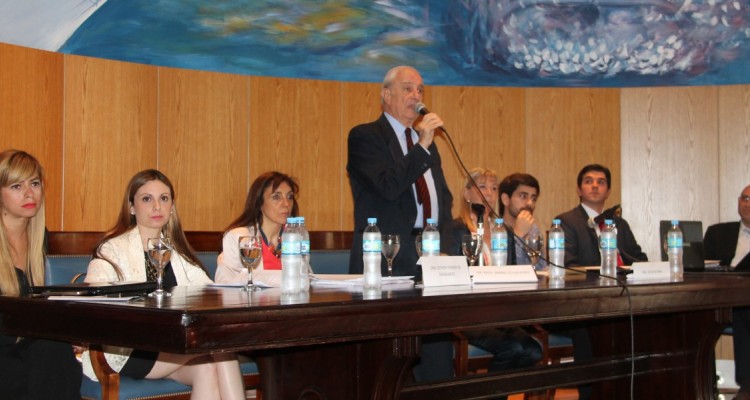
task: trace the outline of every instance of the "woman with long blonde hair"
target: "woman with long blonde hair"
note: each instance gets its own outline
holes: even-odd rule
[[[31,286],[44,285],[44,248],[45,215],[44,176],[42,167],[36,159],[28,153],[17,150],[7,150],[0,153],[0,296],[23,296],[30,292]],[[2,335],[0,339],[0,386],[3,392],[3,398],[20,399],[80,399],[81,369],[76,360],[72,344]]]

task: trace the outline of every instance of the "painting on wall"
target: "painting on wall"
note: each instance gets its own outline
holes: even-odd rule
[[[392,66],[406,64],[419,68],[428,84],[494,86],[594,86],[613,87],[675,85],[739,84],[750,83],[750,7],[745,0],[315,0],[8,0],[0,8],[0,40],[67,53],[157,65],[254,75],[375,82]]]

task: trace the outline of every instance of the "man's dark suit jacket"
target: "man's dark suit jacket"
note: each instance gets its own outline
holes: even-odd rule
[[[601,264],[598,239],[595,229],[589,226],[589,218],[584,208],[580,205],[556,217],[561,220],[561,224],[565,234],[565,266],[597,266]],[[617,228],[617,245],[624,263],[629,266],[635,261],[647,261],[647,256],[638,244],[627,222],[619,217],[615,217],[614,222]]]
[[[438,224],[441,228],[452,220],[451,212],[453,199],[445,179],[441,166],[441,159],[434,142],[429,148],[429,153],[416,143],[405,157],[396,135],[384,113],[374,122],[356,126],[350,131],[348,139],[348,162],[347,166],[354,203],[354,218],[355,228],[350,260],[350,273],[359,274],[363,273],[362,244],[362,236],[369,217],[377,217],[377,224],[382,234],[399,234],[401,246],[393,265],[394,275],[415,275],[417,256],[414,237],[412,233],[417,215],[415,195],[412,186],[420,175],[431,169],[438,198],[439,212]],[[384,258],[381,266],[383,271],[387,270]]]
[[[731,222],[716,224],[709,227],[704,236],[704,252],[706,260],[720,260],[720,265],[729,266],[735,254],[740,228],[740,221],[736,222]],[[743,271],[750,271],[750,253],[736,265],[736,270]]]

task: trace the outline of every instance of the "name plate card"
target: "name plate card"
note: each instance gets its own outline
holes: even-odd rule
[[[668,262],[636,262],[631,265],[633,273],[627,276],[629,280],[659,280],[670,279],[671,276]]]
[[[457,285],[471,285],[471,280],[465,256],[422,256],[419,261],[422,267],[423,279],[423,283],[424,287],[448,286]]]
[[[495,266],[469,267],[469,270],[475,284],[490,283],[536,283],[538,280],[536,273],[531,265],[510,265],[506,266]]]

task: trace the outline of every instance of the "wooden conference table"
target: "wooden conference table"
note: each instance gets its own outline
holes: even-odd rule
[[[713,399],[713,348],[723,326],[730,320],[730,306],[750,304],[747,275],[732,273],[687,274],[682,283],[628,284],[630,299],[621,286],[601,283],[596,279],[569,281],[561,288],[548,288],[546,283],[503,286],[449,287],[420,289],[384,286],[383,291],[363,294],[362,289],[313,288],[308,296],[282,296],[277,288],[247,294],[236,288],[179,287],[160,305],[151,299],[121,304],[52,301],[42,298],[0,298],[3,328],[9,334],[82,342],[108,344],[179,353],[251,351],[260,365],[265,399],[440,399],[491,398],[490,395],[589,382],[602,399],[630,398],[631,371],[634,367],[634,399]],[[494,326],[583,322],[593,337],[596,358],[590,362],[538,367],[505,373],[479,374],[447,381],[413,384],[410,370],[419,352],[420,335]],[[630,310],[632,304],[635,357],[631,357]]]

